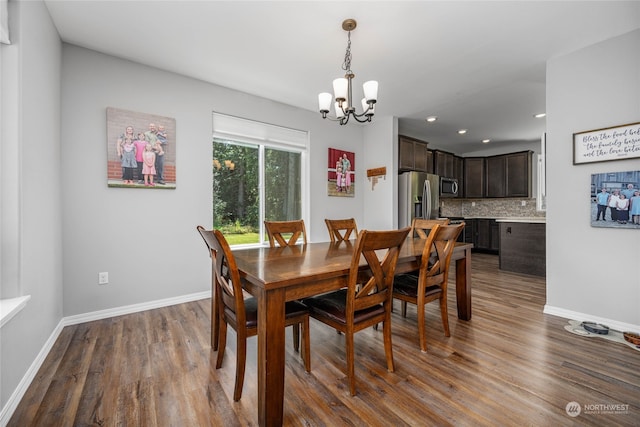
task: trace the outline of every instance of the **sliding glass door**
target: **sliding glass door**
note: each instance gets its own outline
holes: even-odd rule
[[[228,139],[213,138],[213,217],[214,228],[222,230],[231,245],[244,244],[260,244],[266,241],[263,228],[263,220],[292,220],[302,218],[302,155],[301,151],[287,149],[266,144],[254,144]]]

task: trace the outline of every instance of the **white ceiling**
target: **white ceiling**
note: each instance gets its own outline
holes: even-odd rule
[[[429,141],[431,146],[460,154],[503,143],[539,140],[545,129],[545,119],[534,119],[533,114],[545,111],[545,69],[547,60],[640,28],[640,2],[592,1],[351,1],[145,1],[45,0],[62,41],[317,112],[317,93],[331,90],[331,80],[344,74],[342,67],[348,34],[340,27],[345,18],[355,18],[359,25],[352,33],[352,69],[355,73],[354,98],[362,97],[361,82],[378,79],[380,85],[376,116],[399,116],[400,132]],[[423,119],[429,115],[438,115],[439,121],[428,125]],[[464,137],[456,133],[461,127],[469,130]],[[490,145],[483,145],[480,140],[490,138]]]

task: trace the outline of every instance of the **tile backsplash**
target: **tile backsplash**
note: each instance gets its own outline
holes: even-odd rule
[[[545,217],[545,211],[536,211],[536,198],[516,198],[494,199],[461,199],[448,198],[444,199],[440,199],[440,216],[445,217],[486,217],[493,218],[516,217]]]

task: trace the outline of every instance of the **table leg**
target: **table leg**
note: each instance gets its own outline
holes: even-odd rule
[[[285,339],[285,295],[282,289],[263,291],[258,296],[258,419],[260,426],[281,426],[283,421],[284,381]]]
[[[456,293],[458,317],[463,320],[471,320],[471,249],[465,249],[465,256],[456,260]]]

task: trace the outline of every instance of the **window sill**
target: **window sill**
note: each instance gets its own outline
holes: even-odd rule
[[[20,297],[8,299],[0,299],[0,328],[10,321],[18,312],[24,308],[31,297],[30,295]]]

